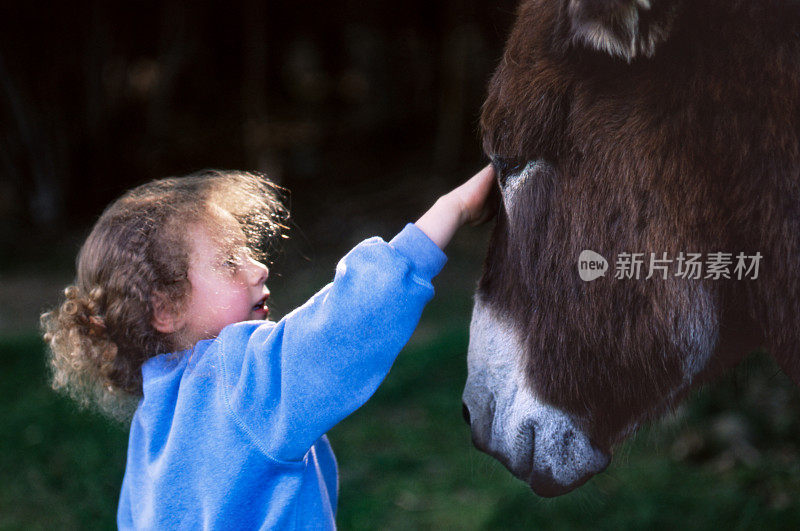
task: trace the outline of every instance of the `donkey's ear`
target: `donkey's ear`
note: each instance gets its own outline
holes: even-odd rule
[[[603,52],[619,57],[629,62],[637,57],[653,57],[659,44],[667,40],[681,0],[567,0],[571,39],[573,43]]]

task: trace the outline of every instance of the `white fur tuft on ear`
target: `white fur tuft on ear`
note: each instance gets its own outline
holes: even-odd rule
[[[666,0],[569,0],[568,9],[572,42],[621,58],[629,62],[638,57],[653,57],[658,45],[667,39],[675,16],[677,2]],[[654,4],[661,9],[654,9]]]

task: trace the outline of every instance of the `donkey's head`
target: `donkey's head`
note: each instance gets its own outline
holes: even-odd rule
[[[523,0],[502,60],[492,80],[482,116],[484,148],[495,164],[502,203],[475,298],[468,356],[469,375],[463,398],[475,445],[500,460],[541,495],[554,496],[571,490],[608,466],[613,447],[646,420],[666,411],[701,381],[735,363],[766,336],[778,338],[767,346],[783,353],[779,361],[797,377],[797,336],[777,331],[798,317],[798,284],[800,211],[798,137],[800,79],[793,25],[798,21],[797,7],[767,8],[765,2],[638,0]],[[579,256],[588,249],[608,259],[606,275],[587,282],[579,275]],[[708,261],[721,251],[731,262],[726,275],[708,274]],[[748,259],[749,277],[737,278],[738,253]],[[706,268],[687,275],[687,262],[698,257]],[[758,252],[763,256],[761,276],[754,281],[752,267]]]

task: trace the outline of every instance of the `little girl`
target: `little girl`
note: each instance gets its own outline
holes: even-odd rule
[[[267,320],[268,268],[256,259],[263,256],[265,240],[280,233],[287,214],[278,201],[278,188],[259,176],[243,172],[204,171],[185,177],[154,181],[129,191],[105,210],[80,250],[76,284],[65,289],[66,302],[41,317],[53,372],[53,386],[116,417],[127,418],[133,408],[126,467],[116,519],[120,528],[231,528],[334,529],[338,484],[336,463],[325,432],[370,399],[410,337],[434,291],[431,280],[447,262],[443,250],[458,227],[467,222],[476,224],[492,215],[485,202],[495,176],[489,166],[462,185],[439,199],[415,224],[409,224],[388,243],[376,236],[360,243],[338,262],[334,279],[308,301],[277,322]]]

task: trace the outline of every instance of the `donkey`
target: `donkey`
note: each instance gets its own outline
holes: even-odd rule
[[[475,295],[468,351],[468,377],[462,397],[475,446],[493,456],[541,496],[556,496],[571,491],[608,466],[614,447],[644,422],[665,414],[694,388],[734,365],[755,348],[765,346],[784,371],[800,385],[800,19],[800,2],[791,0],[522,0],[501,61],[490,83],[481,118],[484,150],[497,169],[499,211]],[[578,258],[586,251],[609,269],[594,280],[581,280]],[[750,258],[745,277],[713,263],[708,256],[725,259]],[[691,254],[707,267],[688,277],[678,271]],[[615,267],[632,256],[643,258],[642,276]],[[647,265],[668,265],[646,276]]]

